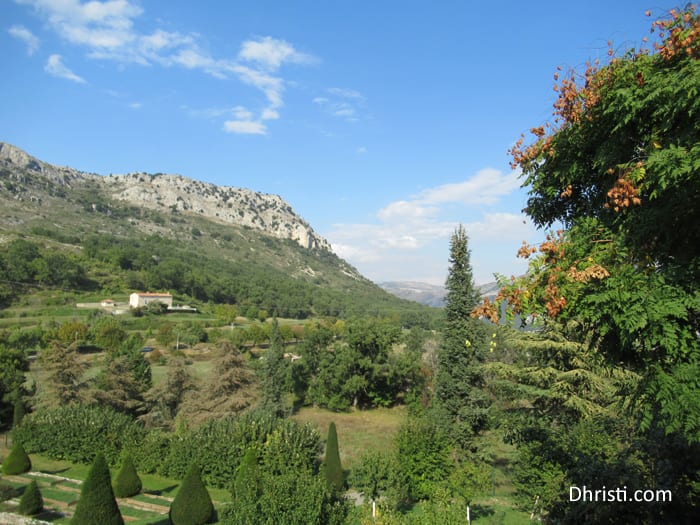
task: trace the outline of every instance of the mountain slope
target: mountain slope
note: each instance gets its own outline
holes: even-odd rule
[[[0,244],[5,245],[5,272],[11,272],[10,252],[21,247],[11,245],[20,236],[39,247],[40,256],[46,259],[49,252],[59,252],[83,270],[92,289],[108,290],[112,293],[145,290],[169,291],[181,296],[183,301],[226,303],[263,308],[282,316],[303,317],[314,315],[346,316],[356,314],[386,314],[400,311],[425,313],[417,304],[397,299],[363,277],[356,269],[333,253],[327,241],[320,236],[280,197],[237,188],[223,188],[174,175],[140,173],[106,177],[48,164],[11,145],[0,143]],[[37,261],[27,272],[28,278],[41,282],[35,269],[47,265]]]

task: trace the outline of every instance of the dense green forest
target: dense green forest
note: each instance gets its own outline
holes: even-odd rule
[[[343,264],[330,252],[304,252],[290,242],[254,237],[259,264],[247,264],[221,247],[238,241],[203,223],[184,225],[185,237],[75,232],[43,226],[9,234],[0,257],[1,323],[0,336],[0,422],[15,446],[2,463],[5,476],[22,475],[35,460],[91,465],[75,512],[77,524],[97,509],[115,508],[108,467],[129,470],[132,484],[140,488],[139,474],[183,482],[166,518],[138,523],[315,524],[435,524],[490,523],[615,524],[696,523],[700,501],[700,250],[698,206],[700,199],[700,17],[691,5],[652,25],[659,40],[648,49],[610,50],[607,64],[588,64],[584,72],[557,72],[553,121],[533,127],[531,143],[522,138],[510,152],[529,192],[527,214],[542,228],[558,227],[537,247],[524,244],[517,254],[530,262],[525,276],[502,280],[495,302],[480,298],[473,281],[468,230],[457,226],[449,242],[446,308],[439,311],[391,298],[369,283],[329,270]],[[73,307],[80,300],[147,289],[172,290],[177,300],[197,306],[198,314],[173,314],[156,305],[118,316]],[[276,254],[315,270],[302,278],[270,262]],[[310,415],[361,421],[359,428],[312,425]],[[400,415],[390,432],[370,421],[373,414]],[[18,488],[1,481],[3,500]],[[349,450],[363,433],[371,437],[355,450]]]

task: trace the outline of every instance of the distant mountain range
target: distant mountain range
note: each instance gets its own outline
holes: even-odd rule
[[[434,285],[422,282],[408,281],[393,281],[391,282],[380,282],[378,285],[388,292],[398,297],[434,307],[440,307],[444,306],[446,291],[444,286]],[[481,293],[482,297],[489,297],[492,301],[499,289],[498,283],[494,282],[490,282],[481,285],[477,285]]]

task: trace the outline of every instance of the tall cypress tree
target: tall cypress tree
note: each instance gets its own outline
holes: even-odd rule
[[[340,459],[338,441],[335,423],[331,422],[329,426],[326,448],[325,469],[326,478],[329,486],[335,490],[342,490],[344,483],[344,476]]]
[[[270,335],[270,345],[265,355],[263,366],[261,368],[260,395],[259,408],[263,411],[281,417],[285,415],[284,398],[285,388],[288,382],[287,378],[288,370],[288,363],[284,358],[284,344],[279,331],[279,326],[276,317],[272,323],[272,327]]]
[[[81,488],[80,497],[71,524],[76,525],[125,525],[113,492],[110,472],[103,454],[98,454]]]
[[[488,398],[481,388],[483,384],[483,374],[481,364],[485,358],[486,333],[479,321],[470,317],[470,313],[479,302],[480,295],[474,284],[467,235],[464,228],[461,224],[451,237],[450,246],[449,270],[446,282],[447,293],[446,297],[443,339],[438,352],[438,368],[436,374],[436,406],[438,413],[443,419],[456,443],[465,446],[474,435],[486,427],[489,402]]]

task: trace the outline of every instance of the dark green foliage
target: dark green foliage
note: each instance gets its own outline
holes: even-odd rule
[[[2,466],[2,470],[4,474],[13,475],[20,474],[31,470],[31,461],[20,441],[16,441],[13,446],[10,452],[4,460]]]
[[[393,352],[394,344],[400,340],[400,327],[391,320],[372,318],[352,319],[347,324],[347,344],[337,343],[332,347],[326,348],[320,346],[324,340],[322,333],[308,348],[311,350],[302,350],[310,359],[308,364],[300,363],[306,370],[300,370],[296,378],[308,381],[308,400],[315,404],[335,410],[346,410],[351,407],[366,408],[377,406],[390,406],[397,403],[411,387],[419,376],[420,365],[415,360],[411,366],[406,367],[407,362]]]
[[[76,506],[74,515],[71,521],[71,525],[123,525],[124,521],[122,517],[113,492],[110,474],[107,464],[103,455],[98,453],[81,487],[80,497]]]
[[[131,497],[141,492],[142,486],[142,482],[137,472],[132,460],[131,455],[127,454],[115,479],[114,486],[114,492],[116,497],[121,498]]]
[[[4,342],[0,340],[0,424],[6,425],[12,421],[12,414],[14,406],[14,402],[17,398],[17,394],[22,391],[22,386],[24,382],[24,372],[29,369],[29,362],[24,350],[13,348],[9,346],[5,346]]]
[[[36,480],[32,480],[26,488],[19,501],[18,512],[24,515],[32,515],[37,514],[43,510],[43,499],[37,484]]]
[[[286,411],[283,402],[283,396],[288,385],[289,381],[289,361],[284,359],[284,347],[282,339],[280,335],[277,319],[273,319],[272,328],[270,335],[270,344],[268,349],[265,354],[263,364],[260,370],[261,374],[260,383],[260,395],[259,408],[263,411],[279,417],[283,416]]]
[[[339,491],[343,489],[344,483],[344,474],[342,469],[339,451],[339,447],[337,433],[335,423],[331,422],[329,425],[328,435],[326,444],[325,467],[325,474],[329,487],[333,490]]]
[[[435,386],[436,404],[438,411],[445,420],[445,426],[450,429],[453,440],[464,447],[473,435],[486,428],[489,402],[488,398],[482,389],[484,385],[482,365],[485,355],[486,340],[484,327],[481,322],[470,317],[470,313],[479,301],[479,295],[473,282],[468,245],[468,238],[464,228],[460,225],[451,238],[450,246],[449,271],[446,283],[445,323],[442,342],[438,352],[438,365],[436,373]]]
[[[52,409],[42,409],[26,416],[22,425],[13,431],[14,439],[23,443],[29,452],[42,453],[52,458],[84,463],[90,463],[97,452],[103,454],[110,464],[117,464],[123,449],[137,450],[145,437],[145,430],[130,417],[116,412],[108,407],[76,405],[70,405]]]
[[[26,413],[26,409],[24,401],[21,394],[18,391],[15,395],[15,398],[13,410],[13,428],[19,426],[22,422]]]
[[[202,481],[199,468],[193,464],[189,469],[170,507],[169,517],[173,525],[202,525],[207,523],[213,518],[214,508],[210,496]]]

